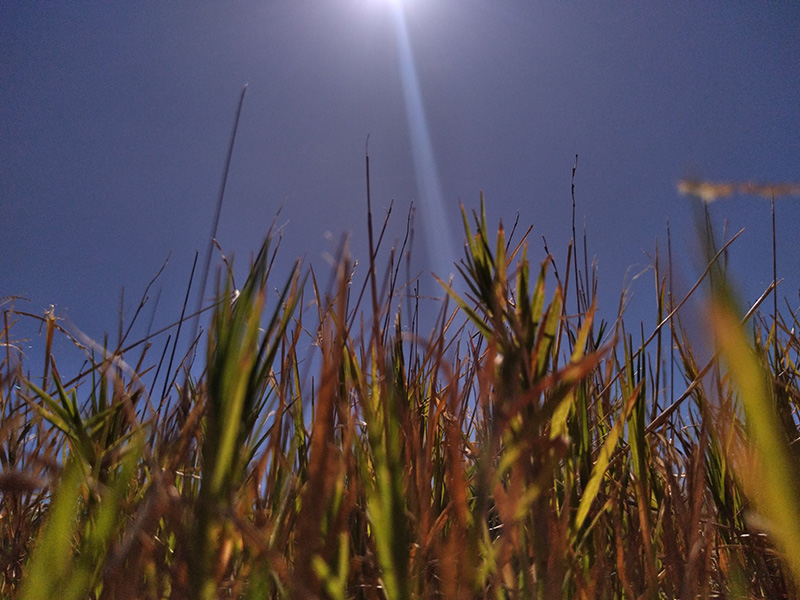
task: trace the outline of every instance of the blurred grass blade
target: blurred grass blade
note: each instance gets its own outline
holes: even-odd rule
[[[743,480],[750,484],[745,487],[765,519],[769,534],[775,538],[792,573],[796,584],[800,585],[800,499],[797,466],[792,460],[787,447],[788,443],[776,411],[763,362],[759,360],[745,334],[739,320],[728,304],[718,301],[712,305],[711,317],[716,337],[734,383],[740,394],[757,459],[754,471],[741,473]]]
[[[80,488],[84,480],[84,476],[78,464],[74,461],[66,466],[48,512],[48,520],[37,543],[27,568],[28,572],[20,594],[21,600],[52,600],[56,598],[70,600],[84,597],[88,591],[88,573],[75,569],[74,558],[77,524],[75,518],[81,497]]]

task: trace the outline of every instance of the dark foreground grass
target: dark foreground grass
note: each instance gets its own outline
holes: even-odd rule
[[[268,237],[235,301],[230,277],[223,277],[209,330],[203,371],[166,373],[172,384],[160,398],[140,382],[165,361],[138,349],[102,352],[90,371],[65,387],[50,345],[58,330],[54,315],[44,317],[48,366],[38,386],[26,378],[15,347],[14,322],[23,317],[8,303],[4,312],[0,409],[0,595],[4,598],[371,598],[794,598],[800,575],[800,503],[797,473],[798,336],[796,318],[737,309],[712,242],[701,289],[711,290],[708,313],[717,352],[711,360],[699,360],[680,322],[680,299],[670,297],[668,273],[657,258],[654,264],[658,324],[629,331],[621,319],[610,325],[596,321],[593,273],[578,271],[572,250],[560,271],[551,255],[539,267],[529,264],[527,244],[490,231],[483,212],[463,221],[468,242],[461,270],[463,295],[442,284],[449,297],[429,335],[421,335],[410,283],[398,287],[399,261],[393,252],[384,276],[377,269],[375,248],[361,280],[343,252],[326,292],[313,274],[296,265],[287,281],[271,281],[273,254]],[[310,336],[319,348],[318,360],[301,361]],[[566,297],[577,298],[578,312],[567,313]]]

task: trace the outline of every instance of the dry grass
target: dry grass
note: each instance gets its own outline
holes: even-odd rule
[[[800,575],[797,468],[798,322],[736,309],[712,243],[705,277],[712,275],[709,315],[717,338],[718,355],[701,366],[681,326],[680,313],[661,262],[653,263],[659,324],[629,332],[621,319],[612,325],[597,321],[594,273],[578,271],[572,245],[561,277],[552,255],[532,270],[526,242],[508,240],[502,227],[492,236],[483,212],[463,221],[468,244],[460,270],[466,292],[460,295],[442,283],[449,297],[428,337],[421,336],[411,288],[397,285],[400,260],[392,249],[384,276],[377,267],[381,236],[373,248],[365,274],[356,272],[343,251],[328,291],[321,290],[314,273],[296,264],[277,299],[266,292],[274,257],[268,237],[235,303],[230,276],[221,279],[202,372],[165,368],[145,350],[109,350],[88,372],[65,387],[50,346],[59,329],[54,315],[44,317],[48,369],[38,385],[24,377],[14,349],[14,321],[25,316],[8,303],[4,312],[0,423],[0,594],[6,598],[537,598],[793,598]],[[173,382],[160,397],[119,366],[122,359]],[[318,361],[299,360],[310,338],[319,346]],[[568,314],[566,297],[576,294],[578,313]],[[411,293],[411,315],[397,300]],[[681,384],[667,383],[674,363]]]

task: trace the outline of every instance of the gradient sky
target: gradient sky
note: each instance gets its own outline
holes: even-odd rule
[[[664,250],[669,220],[680,278],[689,285],[699,272],[692,202],[676,192],[676,180],[691,175],[713,180],[797,181],[800,177],[800,4],[796,2],[649,2],[621,3],[496,0],[404,0],[402,28],[391,2],[378,0],[261,1],[257,2],[0,2],[0,297],[15,294],[30,299],[15,306],[40,315],[49,305],[94,339],[117,330],[120,288],[127,290],[124,317],[129,320],[147,283],[170,254],[170,262],[150,295],[162,289],[156,323],[168,323],[178,315],[195,250],[205,252],[241,85],[248,83],[218,234],[221,247],[244,267],[281,206],[284,266],[300,255],[321,271],[343,233],[351,231],[353,254],[366,262],[364,151],[368,133],[373,206],[378,220],[394,198],[389,241],[402,236],[410,201],[417,202],[414,251],[420,269],[440,271],[461,255],[460,201],[473,210],[484,191],[490,220],[533,225],[530,257],[537,263],[543,259],[542,235],[562,268],[571,226],[570,175],[578,153],[576,183],[578,227],[588,226],[588,255],[599,263],[600,301],[612,315],[625,282],[648,266],[657,244]],[[762,199],[738,197],[711,205],[715,222],[748,230],[734,247],[730,263],[747,301],[756,298],[772,278],[769,204]],[[779,275],[786,279],[780,294],[798,305],[800,198],[778,200]],[[632,315],[643,314],[653,305],[653,277],[648,273],[633,284]],[[423,179],[433,174],[443,206],[436,210]],[[409,116],[428,127],[410,131]],[[454,243],[445,244],[447,223]]]

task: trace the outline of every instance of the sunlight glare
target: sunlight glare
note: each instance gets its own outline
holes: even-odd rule
[[[446,280],[454,271],[453,263],[457,258],[447,217],[444,208],[444,201],[430,133],[426,118],[420,86],[415,65],[401,0],[388,0],[392,6],[398,50],[398,57],[417,184],[430,265],[435,273]]]

